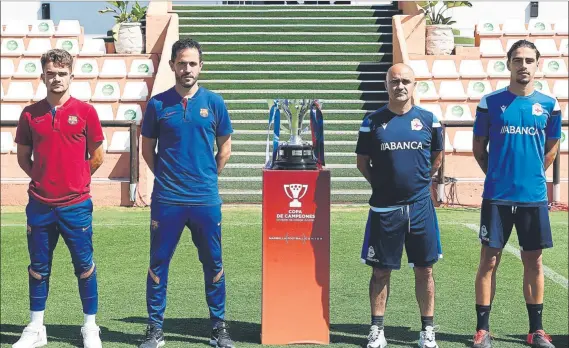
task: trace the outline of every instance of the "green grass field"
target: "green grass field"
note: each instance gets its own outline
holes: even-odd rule
[[[149,209],[98,208],[94,216],[95,259],[98,270],[100,305],[97,319],[105,347],[133,347],[140,343],[146,323],[145,287],[148,263],[149,237]],[[480,248],[476,233],[464,224],[478,224],[479,211],[475,209],[438,209],[444,257],[435,267],[436,295],[436,324],[441,325],[436,337],[440,347],[469,347],[475,326],[474,299],[474,280]],[[334,207],[332,213],[331,250],[331,338],[333,347],[357,347],[365,344],[370,320],[368,292],[370,269],[358,261],[367,212],[363,207]],[[226,206],[224,210],[224,266],[227,276],[228,305],[227,313],[232,335],[238,347],[258,347],[260,342],[261,290],[261,208],[249,206]],[[196,251],[186,230],[171,264],[165,325],[166,347],[207,347],[210,328],[203,287],[203,278]],[[1,347],[7,347],[16,341],[28,319],[28,285],[27,266],[29,262],[26,244],[25,217],[21,209],[3,209],[1,217]],[[83,319],[75,278],[66,245],[60,240],[55,255],[45,320],[48,334],[48,347],[81,347],[80,328]],[[522,264],[514,255],[505,252],[498,274],[498,289],[491,316],[495,348],[525,347],[523,340],[528,329],[527,316],[522,290]],[[403,268],[392,276],[391,294],[386,315],[386,336],[391,347],[415,347],[420,327],[419,315],[414,295],[412,271],[402,259]],[[546,278],[544,325],[558,347],[568,347],[568,293],[565,287]],[[544,264],[567,279],[568,253],[568,213],[551,213],[555,248],[544,251]],[[518,248],[514,236],[509,243]]]

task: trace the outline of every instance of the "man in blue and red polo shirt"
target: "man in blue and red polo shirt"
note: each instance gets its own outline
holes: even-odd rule
[[[69,53],[59,48],[49,51],[40,58],[43,71],[41,77],[47,88],[47,98],[24,108],[19,121],[16,137],[18,164],[31,179],[29,187],[29,203],[26,208],[28,248],[31,262],[28,268],[31,320],[24,330],[20,339],[14,344],[14,348],[40,347],[47,344],[46,327],[42,324],[48,294],[53,252],[61,235],[69,249],[77,278],[85,321],[81,331],[85,348],[100,348],[99,328],[94,321],[98,306],[98,296],[95,264],[93,260],[92,229],[92,204],[90,194],[91,176],[103,162],[102,142],[104,138],[100,122],[95,109],[91,106],[70,96],[69,86],[72,78],[73,59]]]
[[[212,324],[210,344],[222,348],[233,348],[233,343],[229,336],[225,319],[225,276],[222,263],[221,232],[221,201],[218,190],[218,177],[230,156],[232,128],[230,118],[222,97],[198,85],[197,80],[203,64],[200,44],[190,39],[182,39],[173,44],[170,66],[175,75],[176,85],[168,90],[153,97],[148,103],[142,126],[142,155],[155,176],[151,207],[150,242],[150,262],[147,279],[147,306],[149,317],[145,338],[140,348],[157,348],[165,344],[162,328],[165,309],[169,265],[185,225],[189,228],[203,267],[206,298]],[[217,144],[217,154],[213,149]]]

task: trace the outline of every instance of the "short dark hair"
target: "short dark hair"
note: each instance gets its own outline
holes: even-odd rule
[[[45,68],[46,64],[51,62],[58,66],[67,67],[72,71],[73,59],[70,53],[62,49],[51,49],[41,56],[41,61],[42,69],[45,73]]]
[[[174,61],[176,57],[179,52],[185,49],[197,49],[197,50],[199,54],[199,59],[201,63],[202,59],[202,52],[201,45],[196,41],[190,38],[184,38],[175,42],[172,47],[171,57],[171,61]]]
[[[511,47],[507,53],[507,58],[510,62],[514,51],[522,47],[527,47],[534,50],[536,54],[536,60],[539,60],[540,56],[540,53],[535,44],[527,40],[523,40],[516,41]]]

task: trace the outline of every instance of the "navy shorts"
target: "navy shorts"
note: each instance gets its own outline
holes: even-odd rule
[[[362,263],[378,268],[400,269],[403,250],[404,245],[410,266],[427,267],[435,264],[442,255],[439,229],[435,210],[430,195],[411,204],[388,211],[384,208],[370,208],[361,254]]]
[[[530,207],[514,206],[493,203],[487,200],[483,200],[482,204],[479,237],[482,244],[494,248],[502,249],[507,244],[513,228],[515,225],[517,233],[520,247],[521,250],[529,251],[545,249],[553,246],[548,207],[547,205]]]

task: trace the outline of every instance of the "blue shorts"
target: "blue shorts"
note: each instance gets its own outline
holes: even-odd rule
[[[400,269],[403,249],[404,244],[410,266],[415,267],[428,267],[437,262],[442,253],[438,223],[435,210],[430,196],[388,212],[386,208],[370,208],[361,254],[362,263],[378,268]]]
[[[511,234],[514,225],[516,228],[520,249],[528,251],[545,249],[553,246],[549,217],[548,205],[529,207],[521,207],[493,203],[487,200],[483,200],[481,214],[479,237],[482,244],[494,248],[502,249],[507,243]]]

